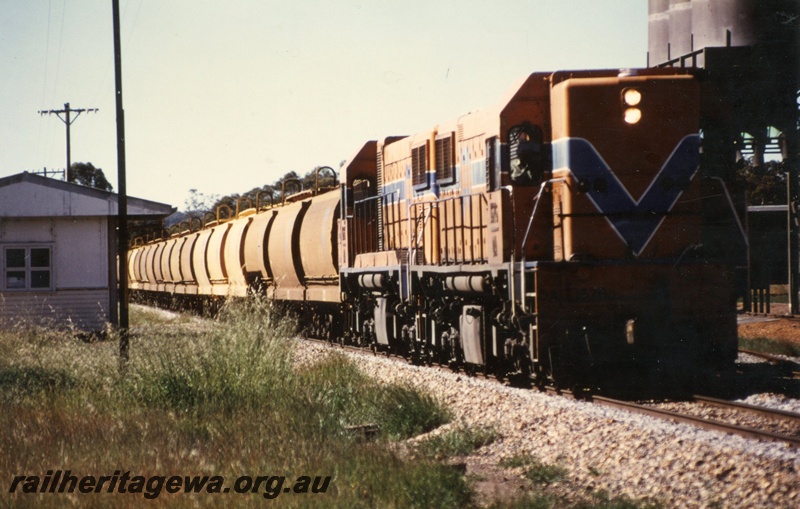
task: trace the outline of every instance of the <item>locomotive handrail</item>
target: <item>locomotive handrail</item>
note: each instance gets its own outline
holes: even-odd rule
[[[548,185],[558,182],[566,182],[566,178],[562,178],[550,179],[544,182],[540,185],[540,189],[536,196],[536,201],[530,217],[528,223],[521,247],[521,261],[525,263],[525,250],[532,227],[533,223],[540,201],[541,197]]]
[[[380,199],[384,197],[384,195],[375,195],[377,196],[372,196],[355,201],[354,200],[354,205],[363,203],[368,201]],[[395,194],[399,192],[400,191],[395,191],[391,193],[389,194]]]
[[[240,203],[244,200],[245,200],[249,203],[249,207],[247,208],[253,208],[253,203],[251,199],[249,197],[245,196],[240,196],[236,201],[236,206],[235,217],[238,217],[239,215],[242,210],[240,207]],[[246,210],[248,209],[243,209]]]
[[[732,199],[725,183],[723,179],[719,177],[711,177],[712,180],[718,180],[723,190],[732,214],[736,221],[741,236],[743,241],[746,248],[749,248],[749,241],[748,236],[744,227],[737,213]]]
[[[431,215],[433,207],[428,207],[426,213],[421,216],[415,216],[416,221],[418,224],[412,228],[412,222],[411,207],[422,206],[424,209],[425,202],[419,203],[410,203],[406,206],[408,210],[407,214],[409,219],[409,228],[410,246],[413,245],[413,248],[409,246],[409,258],[408,263],[410,267],[413,264],[412,259],[412,251],[415,258],[420,247],[419,243],[421,238],[424,238],[424,229]],[[422,236],[417,236],[416,234],[420,221],[422,221]],[[427,202],[431,204],[435,202]]]
[[[680,66],[681,68],[685,67],[686,61],[690,59],[692,60],[692,67],[697,67],[697,56],[703,53],[705,49],[700,49],[681,56],[656,65],[656,67],[673,67],[676,63],[680,62]]]
[[[466,237],[464,230],[468,229],[470,238],[470,263],[475,263],[476,257],[474,247],[474,230],[483,230],[483,206],[487,204],[487,198],[483,193],[475,192],[454,196],[446,197],[424,202],[407,204],[407,212],[409,220],[409,231],[411,247],[409,247],[409,257],[416,256],[419,250],[421,240],[424,236],[424,230],[428,221],[432,215],[433,210],[440,210],[440,204],[445,204],[449,202],[455,203],[460,200],[463,209],[465,199],[469,199],[470,215],[469,226],[463,217],[460,226],[454,223],[452,227],[446,225],[447,209],[443,209],[445,223],[444,230],[444,237],[445,249],[447,249],[447,230],[461,229],[462,243]],[[481,218],[476,226],[471,219],[473,198],[480,200],[480,212]],[[426,213],[422,216],[411,216],[411,206],[422,206]],[[419,220],[422,220],[423,237],[418,236],[417,231],[420,227]],[[484,257],[482,242],[478,259],[482,261]],[[453,263],[458,263],[458,256],[454,251]],[[465,249],[462,261],[466,263],[467,257]],[[412,225],[412,221],[416,219],[418,225]],[[438,265],[446,264],[440,259]],[[437,216],[437,222],[443,219]],[[478,235],[482,236],[484,232],[480,231]],[[439,231],[438,235],[441,240],[442,235]],[[449,258],[446,254],[444,258]]]
[[[455,196],[440,198],[427,203],[436,204],[437,211],[440,203],[453,202],[453,204],[459,198],[462,202],[462,208],[464,198],[468,198],[471,200],[474,196],[479,198],[481,206],[488,203],[487,200],[486,195],[480,192],[474,192],[470,193]],[[463,231],[465,227],[463,219],[462,220],[461,228],[462,230],[462,243],[464,238],[464,234]],[[479,222],[478,229],[483,229],[482,220],[482,216]],[[470,221],[469,229],[472,230],[476,228]],[[474,262],[474,252],[471,246],[472,261]],[[474,240],[472,237],[473,233],[470,230],[470,240]],[[445,216],[447,215],[447,211],[445,208]],[[445,224],[445,230],[448,230],[447,226]],[[481,255],[481,261],[483,258],[483,252]],[[447,240],[445,235],[445,244],[447,244],[446,240]],[[453,229],[457,228],[454,224]],[[470,208],[472,204],[470,200]],[[481,215],[483,210],[481,207]]]
[[[373,230],[370,228],[353,228],[353,238],[354,256],[363,253],[370,252],[377,249],[378,243],[378,232],[374,237],[372,236]],[[377,217],[376,213],[374,218],[372,212],[366,209],[364,205],[369,202],[379,202],[375,208],[383,206],[383,195],[377,195],[360,199],[353,202],[353,218],[362,215],[357,212],[361,207],[364,216],[370,216],[365,218],[367,225]]]
[[[521,262],[523,274],[521,278],[521,301],[523,310],[527,312],[526,305],[526,301],[525,296],[527,291],[526,284],[526,278],[524,274],[526,259],[525,250],[532,227],[541,199],[541,197],[548,185],[558,182],[566,182],[567,178],[560,178],[550,179],[540,184],[540,189],[536,196],[534,207],[531,213],[523,240],[520,248]],[[513,317],[517,314],[512,313]]]

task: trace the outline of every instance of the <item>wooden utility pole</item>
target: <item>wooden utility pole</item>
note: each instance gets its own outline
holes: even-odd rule
[[[124,111],[123,106],[120,32],[119,0],[113,0],[112,10],[113,18],[113,31],[115,63],[115,84],[117,136],[118,180],[118,243],[117,248],[119,271],[119,299],[120,366],[126,366],[129,358],[129,319],[128,306],[129,302],[128,287],[128,267],[127,262],[128,240],[126,173]]]
[[[55,114],[66,126],[66,168],[65,172],[67,181],[70,182],[74,181],[74,177],[71,173],[71,147],[70,126],[78,117],[82,112],[96,112],[100,110],[96,108],[84,109],[71,109],[69,103],[64,103],[64,110],[41,110],[37,112],[41,115],[48,115]],[[71,113],[75,113],[75,117],[71,117]]]

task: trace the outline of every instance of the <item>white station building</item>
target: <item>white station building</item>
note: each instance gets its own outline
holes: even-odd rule
[[[71,326],[82,331],[98,331],[117,320],[116,218],[118,205],[118,194],[36,175],[25,172],[0,179],[0,326],[22,320],[61,326]],[[128,196],[128,215],[130,219],[162,219],[175,210],[169,205]]]

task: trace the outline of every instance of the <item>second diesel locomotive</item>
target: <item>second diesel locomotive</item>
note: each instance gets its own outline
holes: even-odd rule
[[[256,287],[275,300],[296,304],[311,335],[403,355],[420,362],[437,362],[498,375],[594,385],[633,368],[639,376],[733,362],[737,352],[733,267],[715,253],[720,231],[737,223],[724,182],[702,168],[701,84],[689,71],[669,69],[533,73],[495,107],[470,113],[413,135],[366,142],[342,167],[338,189],[294,195],[279,207],[252,207],[233,218],[134,248],[129,255],[130,288],[138,292],[206,296],[245,296]]]

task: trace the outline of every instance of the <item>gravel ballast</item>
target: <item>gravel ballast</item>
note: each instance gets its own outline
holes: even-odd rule
[[[570,498],[580,498],[604,491],[613,497],[624,496],[634,499],[648,499],[662,503],[667,507],[800,507],[800,452],[783,444],[757,441],[705,430],[529,390],[508,387],[490,381],[430,368],[408,365],[405,361],[299,341],[296,350],[297,361],[306,363],[338,351],[348,355],[369,375],[383,382],[402,383],[422,388],[440,398],[452,411],[455,420],[444,429],[462,425],[493,428],[498,439],[464,459],[468,472],[477,470],[479,478],[492,471],[501,472],[493,496],[508,498],[522,488],[543,490]],[[501,460],[528,454],[545,464],[556,465],[566,470],[566,478],[547,486],[531,487],[525,484],[520,469],[499,467]],[[762,400],[781,399],[766,395]]]

